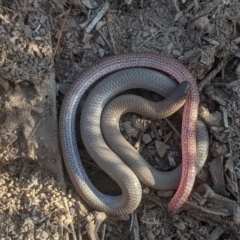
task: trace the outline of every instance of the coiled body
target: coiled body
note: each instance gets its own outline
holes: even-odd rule
[[[107,158],[104,162],[99,164],[111,176],[115,179],[116,176],[131,176],[131,182],[132,185],[130,191],[121,181],[118,182],[125,196],[107,196],[97,191],[88,178],[81,163],[76,141],[75,125],[76,111],[79,103],[83,95],[91,85],[100,79],[118,70],[135,67],[143,67],[158,70],[167,73],[173,77],[180,83],[184,81],[189,81],[190,89],[184,108],[182,126],[182,156],[183,160],[182,167],[182,177],[177,191],[171,201],[168,208],[169,212],[176,212],[186,200],[190,193],[195,179],[196,169],[195,171],[196,157],[196,127],[199,99],[198,89],[195,81],[191,74],[182,64],[175,60],[158,54],[149,54],[137,53],[117,56],[104,59],[92,67],[81,73],[76,81],[65,96],[62,106],[60,116],[60,138],[63,156],[70,177],[76,189],[83,199],[92,206],[113,215],[122,215],[127,214],[137,207],[141,198],[141,188],[137,177],[132,177],[132,171],[126,168],[122,161],[117,163]],[[123,88],[117,85],[113,88],[106,90],[105,95],[100,104],[98,104],[96,109],[92,110],[91,106],[84,106],[82,113],[82,122],[84,127],[80,129],[84,140],[87,131],[91,144],[85,143],[85,145],[93,159],[98,151],[107,148],[104,144],[98,149],[94,148],[95,139],[102,138],[100,130],[100,119],[103,108],[114,96],[127,89],[139,87],[138,77],[132,81],[128,81]],[[85,115],[92,116],[85,119]],[[124,182],[128,182],[127,177]],[[114,172],[111,171],[115,168]]]

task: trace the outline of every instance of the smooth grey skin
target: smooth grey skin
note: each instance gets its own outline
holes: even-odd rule
[[[153,102],[139,96],[126,94],[119,96],[110,101],[104,109],[101,119],[101,127],[103,136],[107,144],[134,172],[142,183],[151,188],[159,190],[175,190],[178,186],[180,182],[182,170],[181,168],[182,164],[173,170],[166,172],[161,172],[152,167],[134,147],[128,143],[120,132],[119,121],[122,115],[128,112],[133,112],[151,119],[160,119],[168,115],[162,110],[164,109],[159,107],[160,102]],[[196,173],[198,173],[205,163],[208,153],[209,140],[207,128],[204,122],[198,120],[197,125],[197,152]],[[165,92],[160,95],[167,97]],[[171,109],[165,109],[172,112]],[[160,108],[161,113],[158,112]],[[173,81],[170,78],[169,81]],[[173,101],[177,100],[172,99]]]
[[[91,67],[80,73],[76,80],[71,86],[64,98],[61,108],[59,122],[60,141],[64,162],[70,178],[76,190],[86,203],[98,211],[103,211],[110,215],[116,216],[129,214],[137,208],[141,199],[142,192],[140,184],[136,176],[132,176],[132,171],[121,161],[117,164],[110,161],[110,164],[106,162],[110,176],[122,176],[119,183],[124,194],[116,197],[109,196],[101,193],[93,186],[86,173],[82,164],[78,149],[76,137],[76,127],[75,129],[77,109],[80,101],[91,85],[112,73],[123,69],[141,67],[162,71],[172,76],[180,82],[193,79],[189,71],[179,62],[169,57],[153,53],[132,53],[109,57],[103,59]],[[95,127],[100,128],[100,122],[95,125],[96,121],[100,121],[100,117],[104,106],[114,97],[126,89],[142,87],[153,91],[159,86],[167,91],[164,86],[169,85],[168,78],[162,75],[156,75],[156,71],[147,82],[142,77],[141,73],[135,75],[133,79],[124,80],[119,84],[114,81],[114,85],[103,92],[101,103],[97,102],[97,107],[92,111],[87,109],[81,114],[90,113],[83,126],[86,130],[85,134],[90,130],[90,143],[98,152],[98,147],[96,147],[98,143],[99,132],[95,133]],[[123,185],[122,180],[129,184],[128,179],[134,180],[129,189]],[[149,81],[153,81],[153,87],[148,88]],[[110,171],[116,168],[117,173]],[[176,86],[170,84],[173,90]],[[195,85],[191,82],[193,89]],[[127,180],[124,176],[128,176]],[[93,131],[91,131],[93,125]]]

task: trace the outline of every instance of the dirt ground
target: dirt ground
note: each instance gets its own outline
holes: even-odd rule
[[[239,0],[145,0],[109,0],[109,10],[90,28],[92,22],[97,14],[107,3],[103,0],[0,0],[0,174],[0,240],[20,239],[80,239],[140,239],[145,240],[162,239],[166,240],[175,239],[207,239],[211,240],[224,239],[240,239],[240,160],[240,5]],[[78,73],[106,56],[131,52],[156,52],[165,54],[177,59],[187,67],[197,80],[201,96],[199,115],[207,124],[210,137],[209,155],[206,163],[197,177],[193,192],[179,213],[172,215],[167,213],[166,206],[174,192],[164,192],[143,188],[143,198],[140,205],[127,221],[107,217],[102,213],[96,212],[80,199],[70,181],[63,165],[58,139],[58,115],[64,95]],[[128,141],[141,151],[142,155],[158,170],[170,170],[181,162],[180,140],[177,133],[181,131],[181,120],[178,113],[166,120],[153,121],[134,114],[126,114],[121,120],[120,125],[123,134]],[[79,148],[85,168],[94,183],[101,191],[111,194],[119,194],[119,189],[91,159],[79,140]],[[139,94],[154,100],[157,95],[141,90]]]

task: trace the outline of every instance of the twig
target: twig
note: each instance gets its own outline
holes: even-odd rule
[[[62,39],[62,35],[66,22],[66,21],[71,9],[71,7],[66,11],[65,15],[66,13],[66,15],[63,22],[60,32],[58,38],[57,44],[52,57],[54,59],[60,43],[61,37]]]
[[[145,16],[145,17],[156,25],[160,30],[164,31],[164,28],[156,21],[150,17],[146,15]]]
[[[106,227],[106,223],[104,223],[103,226],[102,231],[102,235],[101,240],[104,240],[105,239]]]
[[[140,240],[139,229],[139,227],[137,215],[137,211],[134,211],[133,216],[134,221],[133,224],[133,236],[134,240]]]
[[[87,223],[85,228],[86,228],[88,236],[90,240],[99,240],[99,239],[98,235],[96,231],[96,226],[94,222],[95,221],[89,221],[91,222]]]
[[[198,0],[194,0],[194,8],[195,14],[197,12],[199,8],[199,4]]]
[[[68,240],[69,240],[69,233],[67,231],[65,234],[65,239]]]
[[[63,201],[64,201],[65,208],[67,211],[68,216],[71,218],[72,218],[70,212],[66,197],[63,197]],[[73,221],[70,222],[71,233],[72,231],[73,240],[77,240],[77,238],[74,230]]]
[[[180,10],[178,4],[176,0],[173,0],[173,4],[175,8],[175,9],[178,13]]]
[[[228,57],[224,59],[217,65],[217,67],[212,70],[200,83],[199,86],[199,91],[202,91],[205,86],[210,84],[211,80],[224,68],[225,68],[227,64],[229,61],[229,57]]]
[[[147,40],[137,47],[133,49],[133,53],[134,52],[138,50],[141,48],[148,42],[157,35],[161,32],[163,31],[161,30],[158,31],[149,38]]]
[[[6,10],[10,12],[15,13],[15,11],[11,9],[4,6],[0,5],[0,8]]]
[[[81,235],[82,224],[79,224],[78,227],[78,240],[82,240],[82,233]]]
[[[18,9],[18,12],[21,17],[22,17],[21,10],[21,8],[19,4],[18,0],[15,0],[15,3]]]
[[[223,115],[223,120],[225,128],[229,128],[228,118],[227,109],[223,106],[219,106],[219,109],[222,111]]]
[[[33,130],[31,134],[27,140],[29,141],[32,137],[36,131],[40,124],[42,119],[42,116]]]
[[[131,218],[129,230],[130,232],[132,229],[134,220],[134,216],[132,212],[131,214]]]
[[[61,216],[59,223],[59,235],[61,239],[63,236],[63,216]]]
[[[27,168],[28,164],[28,162],[24,162],[22,167],[21,170],[19,177],[18,183],[21,184],[23,175]]]
[[[180,139],[181,137],[181,135],[178,131],[167,118],[164,118],[164,119],[170,126],[173,130],[178,136]]]
[[[117,55],[117,51],[115,43],[111,30],[109,23],[108,19],[109,21],[108,15],[108,13],[105,18],[106,19],[106,23],[108,30],[111,42],[112,42],[112,46],[114,55]]]
[[[109,48],[111,50],[113,50],[113,48],[111,44],[108,40],[107,38],[101,30],[99,28],[98,32],[102,38]]]
[[[209,14],[213,11],[215,12],[218,8],[218,6],[214,7],[208,11],[204,13],[200,14],[200,15],[190,20],[189,19],[189,23],[190,23],[196,20]],[[194,6],[195,8],[195,3]]]
[[[90,33],[95,26],[99,21],[105,14],[108,10],[110,6],[108,2],[107,2],[103,4],[102,7],[93,19],[88,25],[85,29],[86,34],[87,33]]]

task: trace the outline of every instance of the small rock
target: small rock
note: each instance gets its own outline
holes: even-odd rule
[[[106,45],[101,36],[99,36],[96,40],[96,42],[102,46],[105,46]]]
[[[102,28],[102,25],[103,27],[106,23],[106,21],[99,21],[96,26],[96,29],[97,31]]]
[[[49,236],[47,232],[43,230],[40,235],[40,237],[39,235],[40,239],[44,240],[47,239],[48,239]]]
[[[153,34],[157,32],[159,30],[156,28],[150,28],[150,32]]]
[[[180,11],[175,15],[174,22],[177,22],[183,15],[183,11]]]
[[[53,237],[54,240],[59,240],[60,238],[59,233],[57,232],[55,232],[52,237]]]
[[[145,133],[144,135],[143,133],[142,141],[146,144],[150,143],[152,140],[152,139],[149,133]]]
[[[71,31],[70,33],[69,31],[66,35],[66,38],[69,39],[70,39],[70,38],[72,35]]]
[[[153,231],[153,233],[156,237],[157,236],[160,234],[160,229],[157,229]]]
[[[43,24],[44,24],[48,17],[42,14],[40,19],[40,23]]]
[[[105,49],[100,48],[99,47],[98,52],[101,58],[102,57],[103,57],[105,53],[104,50]]]
[[[149,33],[146,31],[145,30],[142,34],[142,37],[145,38],[149,36]]]
[[[151,123],[150,126],[151,130],[150,134],[152,138],[158,138],[159,136],[159,134],[157,128],[155,124]]]
[[[214,229],[210,234],[209,237],[209,239],[214,240],[220,239],[220,236],[226,231],[223,226],[219,225],[221,226],[218,226],[215,228]]]
[[[98,48],[93,45],[92,48],[92,52],[93,54],[97,54],[98,52]]]
[[[173,225],[180,230],[185,230],[186,227],[184,223],[180,222],[176,223]]]
[[[69,28],[73,28],[74,29],[80,30],[80,28],[76,21],[73,17],[69,16],[71,17],[68,17],[66,24],[67,24]]]
[[[155,240],[155,237],[152,231],[150,229],[147,234],[147,239],[150,240]]]
[[[82,42],[85,43],[89,42],[90,40],[94,35],[92,34],[85,33],[83,38]]]
[[[123,123],[124,130],[128,136],[133,136],[133,137],[137,136],[138,132],[133,126],[131,122],[129,121],[127,121]]]
[[[136,36],[140,33],[138,32],[140,31],[134,30],[131,35],[133,36],[131,37],[138,37]]]
[[[166,144],[163,142],[159,141],[155,141],[155,143],[156,149],[160,157],[163,157],[166,153],[167,150],[170,149],[170,146]]]
[[[72,41],[71,43],[67,43],[66,46],[66,48],[71,50],[75,45]]]
[[[208,25],[209,27],[210,21],[209,23],[210,19],[209,21],[208,16],[204,16],[200,18],[199,18],[196,20],[194,22],[195,27],[199,30],[202,30],[207,29]]]
[[[182,54],[179,50],[175,49],[172,50],[173,55],[178,57],[182,55]]]
[[[98,6],[97,2],[93,0],[89,1],[91,0],[83,0],[80,2],[86,6],[86,7],[90,9],[97,8]],[[80,7],[81,7],[80,3],[79,6]]]
[[[177,166],[175,159],[177,155],[175,151],[169,151],[168,154],[168,158],[170,165],[174,167]]]
[[[158,129],[159,136],[162,136],[163,134],[161,129]]]
[[[43,114],[46,109],[42,107],[34,106],[32,110],[40,114]]]
[[[144,194],[149,194],[150,192],[150,188],[146,187],[142,190],[143,195]]]
[[[86,42],[83,46],[83,49],[91,49],[91,46],[89,42],[87,44]]]

